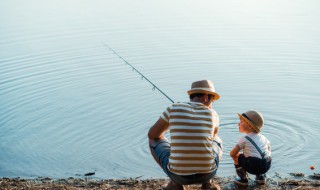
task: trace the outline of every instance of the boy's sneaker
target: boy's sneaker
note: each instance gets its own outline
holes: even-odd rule
[[[261,175],[256,175],[256,177],[255,182],[260,185],[264,185],[266,182],[266,178],[265,174],[259,174]]]
[[[234,180],[235,185],[236,184],[242,186],[248,186],[248,179],[246,178],[242,179],[238,177]]]

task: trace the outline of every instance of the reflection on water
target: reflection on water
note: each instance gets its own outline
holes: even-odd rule
[[[237,113],[252,109],[260,110],[265,116],[265,125],[262,131],[271,140],[273,163],[270,173],[309,172],[309,166],[320,164],[316,156],[320,153],[318,137],[319,90],[320,50],[319,2],[265,1],[260,2],[250,1],[243,2],[235,1],[223,2],[207,0],[199,2],[189,1],[178,1],[174,4],[168,1],[140,1],[133,4],[129,1],[59,1],[51,2],[35,0],[26,2],[10,1],[0,1],[0,58],[0,151],[0,175],[28,177],[37,176],[68,177],[95,171],[97,177],[106,178],[138,177],[153,178],[165,176],[150,156],[147,141],[147,131],[171,102],[144,80],[112,52],[103,46],[105,42],[132,64],[175,101],[188,101],[187,92],[193,80],[209,79],[215,82],[216,89],[222,97],[213,105],[220,116],[220,135],[224,142],[225,153],[218,172],[220,176],[234,175],[233,164],[228,154],[239,138]]]

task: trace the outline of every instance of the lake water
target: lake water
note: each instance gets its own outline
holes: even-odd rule
[[[162,112],[171,102],[148,83],[113,53],[102,44],[107,44],[140,71],[175,101],[188,101],[187,91],[194,80],[211,79],[222,98],[213,105],[220,117],[220,136],[224,142],[224,155],[218,172],[218,176],[230,176],[236,174],[229,153],[239,138],[237,114],[252,109],[260,110],[266,119],[262,132],[271,140],[273,163],[268,175],[285,174],[290,172],[319,173],[320,161],[319,121],[320,105],[320,21],[320,2],[316,0],[264,0],[228,1],[208,0],[142,0],[138,1],[122,0],[63,0],[49,1],[33,0],[27,1],[1,0],[0,7],[0,177],[26,177],[47,176],[56,178],[78,176],[95,171],[97,178],[157,178],[165,176],[152,158],[148,147],[147,132]],[[309,169],[310,165],[316,165],[314,172]]]

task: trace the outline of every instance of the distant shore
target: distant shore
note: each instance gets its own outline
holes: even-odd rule
[[[54,179],[46,177],[41,177],[34,179],[12,178],[0,178],[0,189],[7,189],[5,190],[17,189],[44,190],[42,189],[67,190],[78,190],[76,189],[87,190],[109,189],[126,190],[132,189],[136,190],[140,189],[153,190],[161,189],[170,180],[166,179],[132,179],[134,178],[117,180],[113,179],[99,179],[99,180],[88,177],[82,178],[73,178],[73,177],[62,179]],[[288,178],[268,179],[266,185],[256,185],[253,180],[250,180],[249,185],[246,189],[259,190],[273,190],[286,189],[303,190],[307,189],[309,190],[320,189],[320,182],[318,174],[311,176],[307,176],[307,177],[302,174],[292,175],[292,178]],[[214,179],[216,183],[220,185],[221,189],[229,190],[234,189],[239,189],[233,183],[234,177],[216,177]],[[190,185],[185,187],[186,190],[193,190],[200,189],[200,185]]]

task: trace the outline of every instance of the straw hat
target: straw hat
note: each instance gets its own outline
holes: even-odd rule
[[[189,95],[196,93],[205,93],[214,95],[214,100],[218,100],[220,97],[220,95],[215,92],[215,89],[213,83],[209,80],[200,80],[202,81],[197,81],[192,83],[191,88],[188,92]]]
[[[264,121],[263,117],[261,113],[254,110],[250,110],[242,114],[240,114],[238,113],[239,118],[241,119],[241,118],[245,120],[257,133],[259,133],[261,128],[262,128]]]

